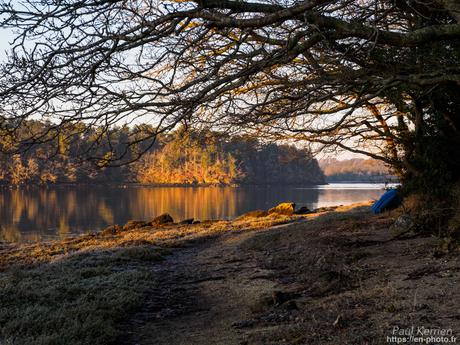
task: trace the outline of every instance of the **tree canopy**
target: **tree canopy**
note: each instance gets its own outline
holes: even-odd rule
[[[57,133],[66,123],[78,121],[105,127],[100,136],[110,137],[110,125],[147,121],[154,125],[150,131],[127,138],[127,146],[143,141],[152,142],[155,136],[180,125],[211,126],[228,131],[246,131],[274,139],[303,140],[365,154],[388,163],[405,178],[428,174],[437,181],[441,170],[446,181],[459,180],[459,159],[460,31],[460,4],[455,0],[305,0],[238,1],[234,0],[163,1],[143,0],[118,1],[108,0],[27,0],[20,3],[1,1],[1,27],[14,29],[17,34],[7,61],[1,66],[0,93],[2,130],[12,136],[24,119],[35,117],[47,118],[56,125],[45,133],[31,132],[30,138],[13,147],[24,147],[50,139],[50,133]],[[110,156],[114,160],[124,159],[122,154]]]

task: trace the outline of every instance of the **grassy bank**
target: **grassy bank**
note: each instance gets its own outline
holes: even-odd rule
[[[260,219],[209,222],[193,225],[183,225],[171,224],[162,226],[118,231],[86,235],[61,241],[19,245],[4,245],[0,250],[0,344],[111,344],[119,337],[118,325],[141,307],[146,297],[155,286],[156,278],[151,268],[157,262],[167,255],[169,247],[177,247],[224,232],[247,228],[255,229],[290,221],[289,217],[273,216]]]
[[[403,210],[376,216],[371,214],[368,203],[326,210],[317,214],[286,216],[256,212],[232,221],[213,221],[187,225],[171,224],[130,229],[115,227],[99,233],[53,242],[17,245],[4,245],[0,250],[0,344],[121,344],[163,344],[273,344],[383,344],[392,327],[422,326],[454,329],[454,333],[460,331],[460,319],[457,308],[460,297],[457,286],[460,276],[457,252],[442,251],[437,238],[416,236],[410,233],[395,237],[389,229]],[[185,252],[186,256],[167,255]]]

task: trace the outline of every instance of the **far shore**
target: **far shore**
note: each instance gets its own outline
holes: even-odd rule
[[[334,184],[368,184],[373,185],[398,183],[398,181],[390,181],[392,182],[384,181],[328,181],[328,182],[305,184],[146,184],[130,182],[126,183],[105,183],[101,182],[87,183],[64,183],[42,184],[28,184],[16,185],[0,184],[0,189],[32,189],[41,188],[86,187],[97,187],[130,188],[170,188],[174,187],[183,188],[201,188],[205,187],[214,188],[227,188],[276,187],[282,186],[297,187],[303,187],[324,186]]]

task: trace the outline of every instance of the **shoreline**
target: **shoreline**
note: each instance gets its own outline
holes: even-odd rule
[[[61,188],[70,187],[74,188],[83,187],[101,187],[124,188],[128,188],[132,187],[137,188],[165,188],[163,187],[171,188],[175,187],[180,188],[224,188],[259,187],[268,187],[281,186],[275,183],[271,184],[146,184],[136,183],[132,183],[60,183],[37,185],[6,185],[0,184],[0,190],[34,189],[47,188]],[[322,183],[302,184],[283,184],[283,186],[296,187],[306,187],[327,185],[341,182],[326,182]],[[369,184],[374,184],[373,182],[369,182]],[[381,184],[377,182],[376,184]]]
[[[304,187],[321,186],[339,184],[367,184],[371,185],[384,184],[399,184],[398,180],[389,182],[384,180],[380,181],[356,180],[343,180],[339,181],[327,181],[322,183],[300,184],[287,184],[267,183],[253,184],[255,183],[231,184],[157,184],[127,183],[64,183],[42,184],[36,185],[30,184],[14,185],[0,184],[0,189],[25,189],[42,188],[65,187],[112,187],[116,188],[139,187],[149,187],[153,188],[170,187],[200,188],[207,187],[224,188],[229,187],[233,188],[246,187],[273,187],[277,186],[300,187]]]
[[[87,231],[75,234],[70,234],[64,238],[56,238],[50,234],[49,238],[44,238],[40,240],[15,242],[1,241],[0,239],[0,250],[2,245],[10,245],[14,246],[31,245],[43,243],[57,243],[76,239],[87,236],[95,236],[99,235],[106,230],[115,227],[119,227],[123,228],[124,225],[116,224],[112,224],[97,230],[87,230]],[[191,218],[199,224],[209,224],[223,222],[221,223],[230,224],[238,220],[248,214],[259,211],[258,209],[253,211],[249,211],[229,219],[203,219],[203,220]],[[314,216],[317,214],[325,212],[332,212],[336,209],[355,205],[356,204],[346,205],[324,206],[312,210],[304,214],[291,215],[294,217],[305,216]],[[184,225],[193,225],[191,224],[183,224],[182,222],[188,219],[183,219],[166,225],[170,228],[180,227]],[[132,220],[128,220],[127,224],[133,221],[138,222],[143,222],[145,221]]]
[[[37,344],[46,340],[51,344],[69,343],[74,344],[185,344],[186,339],[193,339],[192,345],[211,339],[217,344],[266,344],[267,339],[291,344],[366,343],[383,344],[393,325],[402,327],[408,321],[428,327],[438,325],[423,318],[429,315],[440,320],[456,334],[460,331],[460,319],[450,318],[460,298],[455,281],[460,280],[459,259],[457,253],[443,252],[438,239],[409,236],[394,239],[389,229],[402,211],[398,209],[382,215],[371,215],[369,203],[361,203],[304,215],[286,216],[281,215],[243,216],[231,221],[210,221],[197,224],[163,224],[122,229],[113,227],[98,233],[41,243],[0,246],[0,283],[2,287],[0,317],[0,342],[19,344]],[[439,293],[440,289],[449,294],[449,299],[429,299]]]

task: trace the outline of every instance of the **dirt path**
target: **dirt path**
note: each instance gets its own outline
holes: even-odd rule
[[[260,267],[253,253],[242,250],[239,245],[255,233],[240,232],[225,235],[209,241],[183,249],[177,249],[164,261],[154,269],[159,281],[145,309],[131,321],[131,330],[127,329],[128,335],[122,340],[124,344],[156,345],[193,344],[238,344],[242,341],[237,327],[241,321],[250,317],[251,313],[249,306],[262,295],[272,292],[276,284],[270,279],[271,271]]]
[[[124,336],[118,343],[125,345],[241,345],[245,344],[258,345],[302,344],[316,345],[349,344],[357,345],[385,344],[394,327],[427,327],[449,329],[460,339],[460,291],[457,287],[460,280],[460,257],[456,254],[439,253],[436,238],[415,236],[393,240],[388,229],[394,220],[387,216],[370,216],[367,208],[359,212],[327,215],[311,220],[283,225],[262,230],[225,233],[200,242],[189,243],[189,247],[175,249],[167,259],[153,268],[158,279],[144,308],[123,329]]]

